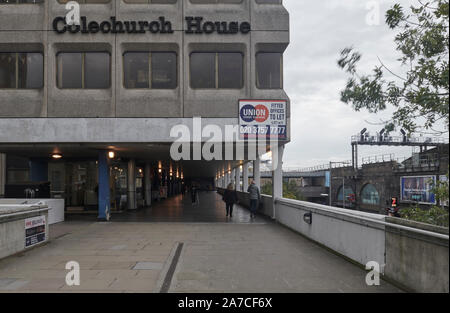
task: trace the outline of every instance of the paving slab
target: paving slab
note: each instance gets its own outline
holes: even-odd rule
[[[51,241],[45,245],[5,259],[0,260],[0,292],[158,292],[173,261],[176,268],[168,292],[208,292],[215,293],[278,292],[402,292],[397,288],[383,281],[380,286],[370,287],[365,284],[366,271],[282,226],[260,217],[257,223],[247,220],[248,212],[242,208],[236,208],[236,220],[228,221],[222,217],[221,201],[215,201],[212,208],[213,212],[199,219],[200,223],[192,222],[194,215],[199,213],[202,209],[187,207],[187,221],[183,222],[181,217],[172,217],[172,222],[163,221],[162,209],[168,209],[170,201],[155,212],[133,213],[131,218],[123,217],[123,221],[100,223],[88,220],[76,221],[71,220],[50,226]],[[68,271],[64,266],[70,261],[79,262],[81,269],[81,286],[66,286],[65,278]],[[179,258],[174,260],[175,251],[180,243],[184,243]],[[207,210],[208,201],[202,201],[203,210]],[[134,222],[140,217],[147,221]],[[152,221],[156,217],[161,221]]]

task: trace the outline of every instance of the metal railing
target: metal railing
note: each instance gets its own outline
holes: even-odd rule
[[[413,137],[393,136],[385,135],[381,136],[378,132],[376,135],[372,135],[369,133],[362,135],[358,134],[351,137],[352,143],[387,143],[385,144],[394,143],[419,144],[431,145],[434,144],[449,144],[449,138],[435,137],[422,137],[424,136],[417,137]]]

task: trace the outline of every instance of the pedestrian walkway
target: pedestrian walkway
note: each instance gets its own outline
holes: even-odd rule
[[[190,223],[235,223],[264,222],[264,217],[258,217],[252,220],[250,218],[250,214],[248,210],[236,204],[233,214],[233,218],[226,218],[226,208],[221,196],[215,192],[210,192],[204,191],[199,193],[199,204],[192,204],[190,194],[184,196],[180,195],[159,201],[153,203],[152,207],[138,210],[131,212],[118,213],[112,215],[112,221],[117,222],[164,222],[173,223],[177,222]],[[78,220],[85,220],[96,221],[96,215],[70,215],[67,219],[71,221]]]
[[[212,193],[203,193],[200,200],[201,204],[197,209],[180,205],[185,202],[179,198],[173,199],[154,207],[153,211],[139,212],[131,216],[131,220],[144,216],[156,221],[163,213],[170,213],[175,223],[159,222],[114,222],[103,223],[84,221],[72,221],[50,226],[51,241],[45,245],[15,256],[0,260],[0,292],[162,292],[165,286],[168,292],[276,292],[400,292],[397,288],[383,281],[380,286],[370,287],[365,284],[366,271],[286,228],[262,217],[252,223],[246,210],[239,208],[231,222],[224,217],[225,213],[221,210],[220,197]],[[65,278],[68,271],[64,267],[68,261],[77,261],[81,268],[81,286],[66,286]],[[200,223],[193,223],[195,213],[204,209],[209,212],[202,217]],[[208,211],[208,198],[214,199]],[[179,204],[171,208],[170,202]],[[170,271],[171,264],[175,271]]]

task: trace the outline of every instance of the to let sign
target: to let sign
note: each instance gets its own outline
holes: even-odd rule
[[[46,239],[46,220],[45,216],[40,216],[36,217],[29,218],[25,220],[25,248],[27,248],[35,245],[45,241]]]
[[[287,140],[287,100],[239,100],[239,129],[241,139],[250,139],[263,138],[270,139]]]

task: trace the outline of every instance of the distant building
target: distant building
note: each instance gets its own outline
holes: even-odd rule
[[[444,180],[449,169],[449,144],[415,154],[402,162],[394,160],[364,164],[356,170],[352,167],[335,168],[331,170],[331,188],[332,204],[343,208],[345,194],[345,207],[359,210],[384,214],[391,203],[392,198],[397,198],[400,208],[415,205],[425,208],[437,203],[433,193],[431,191],[431,181]]]

